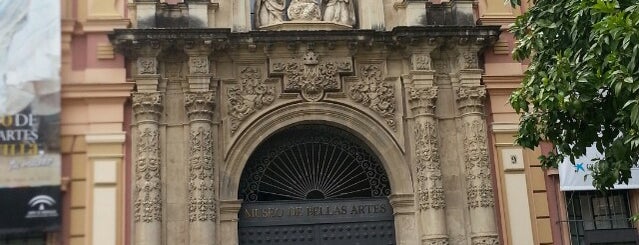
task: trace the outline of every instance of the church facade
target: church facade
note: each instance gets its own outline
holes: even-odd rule
[[[130,59],[130,69],[136,88],[132,95],[133,116],[131,169],[133,239],[135,244],[350,244],[499,244],[495,199],[488,148],[486,120],[484,116],[486,89],[482,83],[478,52],[498,39],[499,27],[474,25],[473,1],[458,1],[437,5],[408,1],[388,4],[384,1],[293,1],[188,1],[176,4],[136,1],[130,10],[135,14],[134,28],[115,30],[110,39],[115,48]]]

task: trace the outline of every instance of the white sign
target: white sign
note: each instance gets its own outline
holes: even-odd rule
[[[590,159],[597,158],[601,158],[602,156],[594,146],[586,149],[586,155],[576,159],[574,166],[571,162],[569,158],[565,158],[563,162],[559,164],[560,190],[563,191],[571,191],[596,190],[592,183],[593,179],[592,180],[591,172],[588,167],[595,163]],[[639,168],[631,168],[631,174],[636,178],[630,178],[627,185],[626,184],[620,185],[614,185],[614,189],[639,189]]]

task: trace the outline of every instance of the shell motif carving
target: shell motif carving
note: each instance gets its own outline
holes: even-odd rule
[[[229,114],[231,123],[230,128],[233,134],[238,128],[241,122],[256,111],[273,103],[275,99],[275,89],[271,86],[265,85],[262,79],[261,73],[259,68],[251,67],[244,67],[240,73],[240,84],[239,84],[228,89],[229,103]]]
[[[190,172],[189,189],[189,219],[191,222],[198,221],[215,221],[216,217],[216,208],[214,170],[213,151],[212,139],[210,126],[199,126],[191,128],[190,135],[189,168]]]
[[[135,222],[142,222],[147,223],[161,221],[161,182],[160,178],[159,137],[157,128],[153,127],[142,129],[139,133],[137,144],[137,157],[135,169],[135,183],[137,194],[134,203],[134,218]]]
[[[396,131],[395,113],[396,103],[394,86],[384,81],[382,76],[382,72],[379,65],[364,65],[360,67],[360,76],[359,81],[351,86],[349,92],[349,97],[355,101],[368,107],[382,116],[385,120],[387,124],[392,130]]]

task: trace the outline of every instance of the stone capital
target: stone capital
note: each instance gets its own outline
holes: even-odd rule
[[[461,86],[456,90],[457,96],[457,100],[459,109],[463,114],[474,113],[482,113],[483,111],[484,100],[486,95],[486,90],[484,86]]]
[[[161,115],[162,108],[162,94],[158,92],[147,92],[143,93],[137,92],[132,94],[133,99],[133,104],[132,106],[138,123],[147,122],[157,123]]]
[[[200,120],[205,121],[210,121],[214,113],[215,102],[214,91],[206,91],[204,92],[189,92],[185,93],[185,102],[186,112],[188,117],[191,122]]]
[[[407,95],[410,109],[412,113],[415,117],[423,115],[434,115],[436,106],[436,102],[438,90],[438,87],[434,86],[430,86],[426,87],[411,87],[407,88]]]

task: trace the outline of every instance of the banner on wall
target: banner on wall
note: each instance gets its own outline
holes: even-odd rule
[[[602,154],[594,146],[587,148],[586,155],[574,160],[576,164],[572,164],[569,159],[564,159],[564,161],[559,164],[558,168],[560,180],[560,191],[573,191],[596,190],[592,183],[593,180],[591,176],[591,172],[588,167],[595,163],[590,159],[601,158]],[[636,177],[629,179],[628,184],[618,185],[614,185],[614,189],[639,189],[639,168],[631,169],[631,174]]]
[[[61,167],[59,124],[60,120],[60,89],[61,35],[60,0],[23,0],[21,1],[0,1],[0,68],[0,234],[36,231],[54,231],[60,227],[60,189]]]

